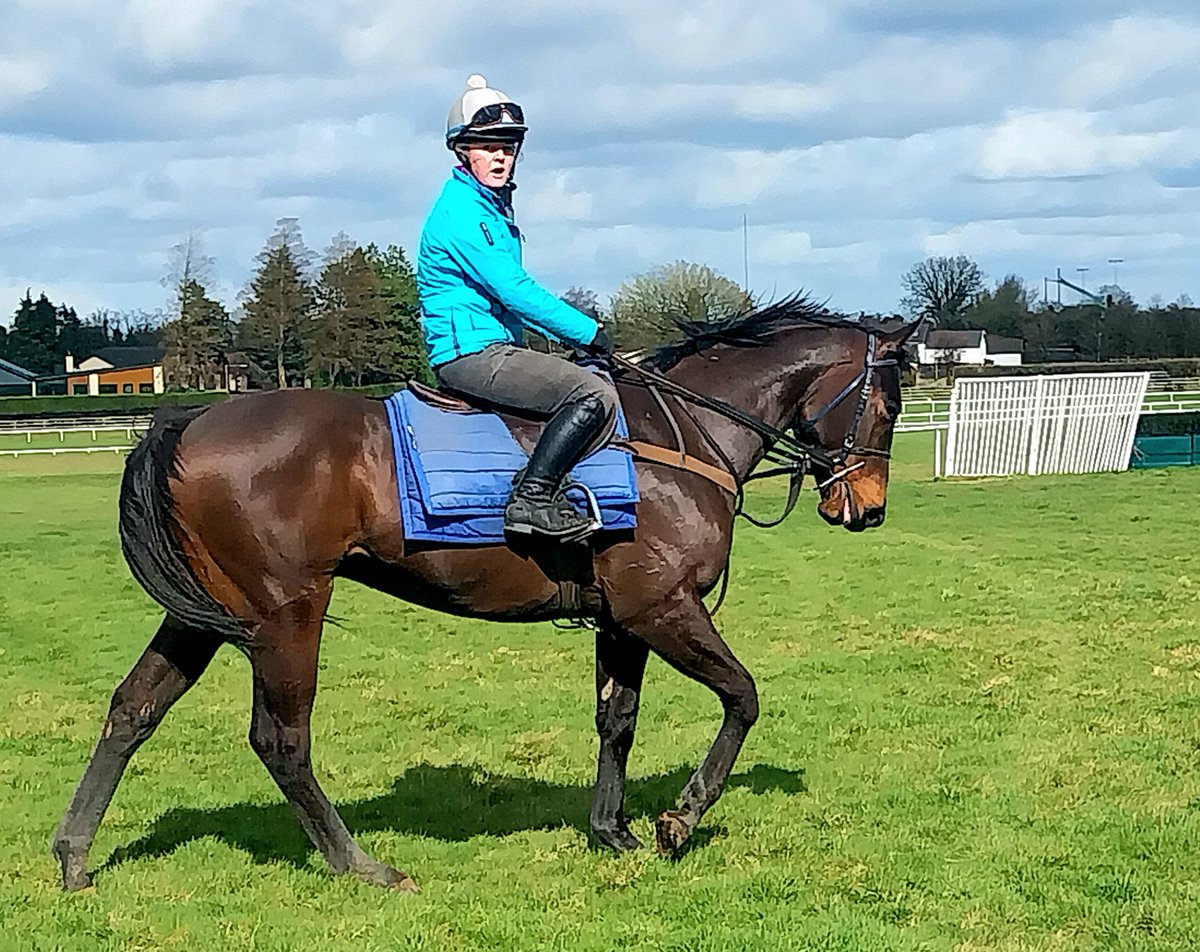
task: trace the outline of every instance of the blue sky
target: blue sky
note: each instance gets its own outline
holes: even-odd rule
[[[232,308],[277,217],[299,217],[307,244],[320,253],[339,230],[363,244],[397,242],[414,253],[423,218],[452,164],[442,142],[445,113],[470,72],[479,71],[525,106],[532,130],[518,172],[517,214],[527,236],[526,265],[552,291],[580,284],[606,296],[633,274],[678,258],[706,263],[740,281],[743,273],[742,216],[747,215],[750,288],[766,298],[805,288],[844,311],[893,312],[907,267],[929,255],[964,253],[994,280],[1014,272],[1038,287],[1057,268],[1092,287],[1111,281],[1116,257],[1119,282],[1139,300],[1200,296],[1200,10],[1194,0],[1059,0],[796,0],[750,4],[532,1],[501,6],[456,0],[427,4],[378,0],[188,0],[0,0],[0,315],[7,320],[27,287],[88,312],[154,309],[166,302],[161,282],[170,247],[196,231],[215,262],[215,293]]]

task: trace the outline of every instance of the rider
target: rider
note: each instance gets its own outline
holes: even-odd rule
[[[523,347],[524,327],[595,356],[612,354],[611,337],[597,321],[567,304],[540,286],[521,266],[521,236],[512,211],[512,171],[527,129],[522,108],[476,73],[468,78],[466,91],[451,104],[445,141],[459,162],[426,220],[420,242],[417,275],[425,340],[432,368],[441,386],[500,408],[521,411],[548,421],[525,469],[517,475],[505,512],[505,529],[517,533],[537,533],[562,540],[580,538],[595,526],[566,499],[562,486],[566,474],[579,460],[606,441],[616,420],[617,393],[609,380],[563,358]]]

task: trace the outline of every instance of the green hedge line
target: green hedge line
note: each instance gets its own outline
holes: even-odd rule
[[[1135,372],[1139,371],[1162,372],[1174,377],[1200,377],[1200,358],[1148,358],[1139,360],[1100,362],[1077,362],[1026,364],[1011,367],[997,366],[958,366],[953,369],[954,376],[1015,376],[1052,374]]]
[[[215,403],[230,397],[225,391],[202,391],[198,392],[173,392],[159,395],[147,394],[89,396],[46,396],[32,397],[22,396],[0,397],[0,417],[61,416],[79,416],[148,413],[161,406],[180,405],[193,406]],[[404,387],[404,381],[354,388],[338,388],[344,392],[355,393],[367,396],[384,396]]]
[[[1200,434],[1200,411],[1195,412],[1143,414],[1139,419],[1137,431],[1137,436],[1179,436],[1195,434]]]

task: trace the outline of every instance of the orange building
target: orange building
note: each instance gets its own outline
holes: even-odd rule
[[[165,389],[162,363],[165,349],[160,347],[108,347],[100,350],[76,365],[73,355],[66,355],[67,393],[79,395],[125,394],[146,393],[161,394]]]

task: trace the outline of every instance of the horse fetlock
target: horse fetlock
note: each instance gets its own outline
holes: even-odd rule
[[[604,823],[593,821],[591,825],[592,839],[596,846],[618,852],[628,852],[643,848],[643,843],[631,832],[623,817],[616,820]]]

